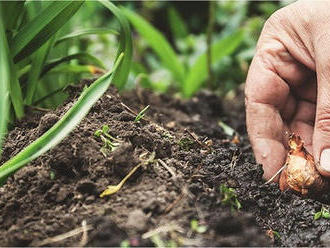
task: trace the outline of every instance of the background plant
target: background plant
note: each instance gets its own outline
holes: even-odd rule
[[[80,52],[53,60],[48,60],[49,52],[54,45],[87,34],[95,33],[95,30],[85,30],[56,39],[56,33],[65,26],[68,21],[83,4],[83,1],[50,2],[35,16],[29,19],[29,8],[42,7],[41,2],[1,2],[0,9],[1,16],[0,37],[0,59],[1,64],[0,68],[1,82],[1,91],[0,108],[3,119],[0,126],[2,140],[7,130],[7,125],[16,118],[22,118],[25,107],[33,105],[37,87],[40,77],[62,62],[77,58],[79,62],[84,61],[91,62],[104,67],[98,59],[90,54]],[[75,127],[88,112],[93,105],[104,93],[112,82],[116,82],[117,88],[122,88],[126,81],[129,71],[132,53],[132,46],[130,29],[127,21],[119,9],[109,2],[100,0],[99,3],[116,17],[119,23],[120,30],[110,33],[120,33],[119,45],[112,70],[106,73],[82,92],[81,96],[69,111],[50,129],[43,135],[0,167],[0,183],[4,182],[6,178],[30,161],[36,158],[56,145],[75,128]],[[45,94],[52,95],[53,89],[49,89]],[[96,30],[96,34],[105,31]],[[17,19],[12,19],[13,14]],[[77,71],[78,75],[83,71]],[[59,84],[58,87],[66,87]],[[60,96],[56,93],[55,97]],[[81,64],[72,64],[77,66]]]
[[[135,40],[135,56],[128,86],[134,87],[136,83],[155,91],[171,93],[179,92],[186,97],[191,97],[201,89],[206,87],[219,94],[224,95],[236,89],[245,79],[249,63],[253,56],[256,43],[264,22],[274,11],[288,3],[286,2],[265,2],[233,1],[217,1],[215,2],[190,2],[189,4],[172,2],[159,2],[138,4],[132,3],[127,4],[123,10],[137,34]],[[214,8],[209,8],[212,3]]]

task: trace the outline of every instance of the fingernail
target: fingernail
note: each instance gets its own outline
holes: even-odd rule
[[[330,149],[324,149],[321,154],[320,159],[320,165],[321,169],[325,171],[330,173]]]

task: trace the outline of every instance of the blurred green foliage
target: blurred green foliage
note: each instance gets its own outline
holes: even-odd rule
[[[137,84],[155,91],[173,93],[180,92],[184,96],[190,97],[204,86],[222,95],[237,88],[245,79],[249,65],[254,55],[256,43],[266,19],[278,9],[286,5],[288,1],[277,2],[261,1],[256,2],[246,1],[215,1],[214,23],[211,40],[211,62],[212,82],[208,83],[209,77],[209,71],[207,67],[207,31],[209,20],[209,2],[165,2],[161,1],[157,2],[146,1],[138,3],[134,2],[120,2],[126,9],[122,9],[130,21],[135,34],[134,43],[134,60],[130,76],[126,88],[134,88]]]
[[[170,94],[179,92],[184,96],[189,97],[205,86],[222,95],[237,88],[245,79],[249,64],[254,54],[256,43],[265,20],[274,12],[281,7],[285,6],[290,1],[280,1],[276,2],[262,1],[255,2],[247,1],[215,1],[214,17],[215,17],[211,40],[212,63],[211,64],[212,78],[209,78],[209,69],[207,63],[207,31],[209,19],[209,2],[144,1],[140,2],[132,1],[122,1],[117,3],[131,22],[134,35],[134,56],[130,73],[124,89],[131,89],[138,85],[159,92],[166,92]],[[88,53],[99,59],[105,68],[110,68],[113,64],[117,48],[118,38],[114,30],[118,30],[118,25],[113,16],[109,15],[102,6],[93,1],[87,1],[76,14],[57,34],[58,38],[70,33],[75,33],[97,27],[101,30],[107,28],[107,32],[100,32],[95,35],[76,36],[65,42],[57,42],[55,47],[50,51],[48,56],[50,60],[77,53]],[[89,67],[85,66],[82,60],[71,60],[52,69],[39,83],[34,98],[43,100],[37,103],[43,107],[54,107],[61,103],[67,95],[60,90],[84,77],[94,77]],[[47,97],[49,92],[57,92]],[[113,31],[109,36],[109,30]]]

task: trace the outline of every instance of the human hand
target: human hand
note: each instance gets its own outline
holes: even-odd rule
[[[306,149],[313,154],[320,173],[326,176],[330,176],[330,50],[330,1],[298,1],[275,12],[266,22],[258,42],[257,50],[249,70],[245,89],[246,101],[247,129],[257,162],[263,164],[264,172],[264,178],[269,179],[284,165],[287,152],[287,133],[295,133],[301,136],[305,143]]]

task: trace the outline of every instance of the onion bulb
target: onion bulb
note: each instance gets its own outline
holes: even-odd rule
[[[288,143],[290,149],[287,157],[285,167],[281,174],[279,184],[282,191],[289,189],[304,196],[310,195],[314,195],[319,193],[324,192],[328,185],[328,181],[322,177],[316,168],[314,159],[312,155],[304,148],[304,143],[300,137],[300,136],[291,133]]]

